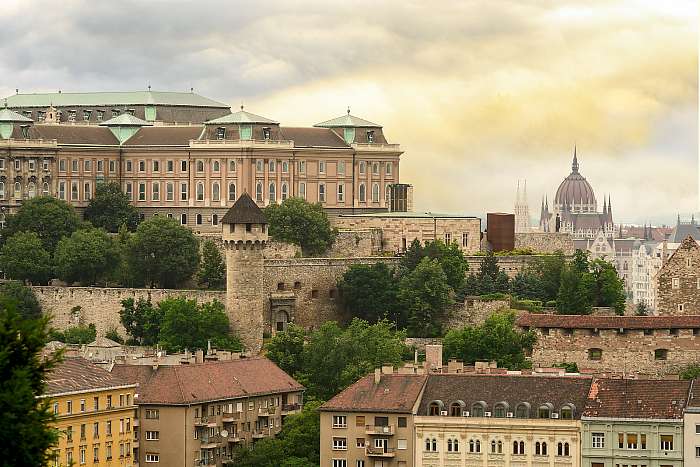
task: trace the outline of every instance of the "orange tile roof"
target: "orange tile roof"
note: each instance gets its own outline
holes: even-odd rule
[[[682,419],[684,409],[688,400],[690,385],[690,381],[666,380],[597,379],[596,379],[595,379],[590,389],[583,415],[585,417],[623,418],[662,419]]]
[[[412,375],[402,374],[382,375],[379,384],[374,382],[374,374],[370,374],[361,379],[343,391],[321,406],[322,411],[388,412],[399,413],[411,413],[414,406],[425,384],[427,377],[423,375]]]
[[[83,358],[68,357],[56,366],[48,375],[46,379],[46,389],[43,396],[54,396],[65,393],[82,392],[134,385],[133,383],[119,375],[111,373],[105,369]]]

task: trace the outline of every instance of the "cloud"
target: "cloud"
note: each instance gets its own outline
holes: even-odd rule
[[[354,114],[383,124],[390,139],[403,145],[402,179],[414,184],[417,207],[471,213],[512,209],[516,178],[527,178],[534,212],[543,193],[552,196],[561,179],[568,174],[572,144],[578,144],[583,171],[599,194],[612,193],[618,220],[643,222],[652,210],[657,217],[672,219],[675,212],[695,210],[697,195],[697,9],[694,1],[594,0],[583,3],[572,0],[500,1],[393,2],[181,1],[66,2],[43,1],[3,2],[0,53],[1,92],[56,90],[144,89],[149,82],[155,89],[184,90],[192,86],[200,93],[236,106],[243,102],[252,111],[292,125],[307,125],[339,115],[350,104]]]

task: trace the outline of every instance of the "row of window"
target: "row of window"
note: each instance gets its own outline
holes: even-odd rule
[[[598,361],[602,360],[603,350],[599,348],[591,348],[587,350],[589,360]],[[654,360],[668,360],[668,354],[669,350],[661,348],[654,350]]]
[[[56,415],[68,415],[73,414],[73,401],[68,399],[65,403],[65,412],[60,412],[60,405],[58,401],[53,403],[53,413]],[[131,406],[131,394],[119,394],[118,398],[119,402],[118,408],[119,407]],[[94,396],[92,403],[92,411],[96,412],[100,410],[100,396]],[[112,395],[106,395],[106,405],[105,409],[109,410],[115,408]],[[79,412],[75,413],[83,413],[87,412],[87,404],[86,399],[79,399]]]
[[[334,415],[332,419],[332,428],[347,428],[347,415]],[[389,425],[389,418],[384,416],[374,416],[374,426],[376,427]],[[366,419],[364,415],[357,415],[355,418],[355,427],[364,427]],[[407,427],[407,417],[397,417],[397,424],[399,428],[403,428]]]
[[[123,418],[119,420],[119,433],[122,434],[131,432],[131,418]],[[104,421],[104,434],[107,436],[112,436],[112,420]],[[93,439],[98,439],[100,436],[100,422],[94,422],[92,434]],[[67,426],[65,433],[67,442],[70,443],[73,441],[73,426]],[[85,440],[87,435],[87,424],[80,424],[80,441]]]
[[[680,278],[672,278],[672,289],[680,289]],[[696,281],[695,288],[700,289],[700,278],[697,278]],[[687,259],[688,266],[690,267],[690,259]]]
[[[549,456],[547,442],[543,441],[536,441],[534,444],[534,454],[540,456]],[[476,454],[482,453],[482,444],[480,439],[470,439],[467,444],[469,453]],[[448,438],[446,442],[446,452],[453,453],[460,452],[460,441],[456,438]],[[438,452],[439,448],[439,444],[436,438],[425,438],[424,452]],[[570,457],[570,446],[568,442],[558,442],[556,455],[560,457]],[[503,454],[503,441],[495,439],[490,440],[490,454]],[[526,455],[525,442],[516,440],[512,445],[512,454],[517,455]]]
[[[472,404],[470,410],[466,410],[467,408],[464,402],[460,401],[453,402],[449,407],[449,412],[442,401],[436,400],[428,404],[427,414],[429,416],[476,417],[517,418],[531,418],[531,408],[529,403],[525,402],[519,403],[516,407],[512,412],[507,402],[500,402],[494,405],[493,412],[489,411],[486,403],[482,401]],[[539,406],[534,414],[536,418],[546,419],[550,418],[573,419],[575,412],[575,408],[573,404],[564,404],[557,412],[552,403],[546,403]]]
[[[60,452],[58,450],[54,450],[52,455],[53,461],[53,465],[57,467],[61,465],[75,465],[75,461],[73,453],[73,448],[67,448],[65,456],[65,464],[61,462]],[[131,442],[121,442],[119,445],[119,458],[131,457]],[[78,461],[79,465],[85,465],[87,462],[87,446],[80,446]],[[98,465],[101,459],[100,450],[99,445],[92,445],[93,457],[93,464]],[[110,461],[113,457],[112,451],[113,447],[111,442],[105,443],[105,460]]]
[[[13,188],[12,197],[18,199],[22,199],[25,192],[27,198],[34,198],[37,194],[37,185],[32,182],[28,183],[24,189],[23,188],[21,182],[15,182]],[[47,196],[51,193],[50,192],[49,183],[45,182],[41,185],[42,195]],[[4,182],[0,182],[0,199],[5,200],[6,198],[6,191]]]
[[[570,328],[559,328],[561,335],[568,336],[574,336],[574,329]],[[586,335],[592,337],[600,337],[600,330],[596,328],[597,329],[587,329]],[[668,335],[673,336],[678,336],[680,333],[680,328],[670,328],[668,331]],[[614,330],[617,335],[626,335],[630,329],[623,328],[617,328]],[[654,336],[656,329],[643,329],[643,336]],[[546,336],[550,335],[553,328],[539,328],[539,331]],[[689,328],[692,332],[694,336],[700,336],[700,328]],[[578,332],[583,332],[583,329],[577,329]],[[661,332],[666,330],[657,329]]]
[[[647,450],[647,435],[644,433],[626,433],[620,432],[618,435],[618,440],[617,445],[618,449],[633,450]],[[659,438],[659,448],[663,451],[672,451],[674,444],[674,436],[671,434],[661,434]],[[605,449],[605,433],[601,432],[593,432],[591,435],[591,447],[597,449]]]
[[[35,171],[37,165],[36,160],[32,159],[27,159],[27,171]],[[22,170],[23,160],[15,157],[14,162],[14,169],[17,173]],[[42,168],[44,171],[48,171],[50,167],[50,162],[48,159],[44,159],[42,163]],[[4,158],[0,158],[0,170],[6,170],[5,160]]]

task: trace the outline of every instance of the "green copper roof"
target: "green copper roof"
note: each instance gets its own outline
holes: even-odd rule
[[[278,122],[246,111],[241,106],[241,110],[222,117],[207,121],[206,124],[274,124],[278,124]]]
[[[102,126],[152,126],[152,123],[146,121],[134,116],[129,113],[125,113],[118,116],[108,120],[99,124]]]
[[[183,106],[229,108],[229,105],[206,98],[192,92],[133,91],[132,91],[130,92],[122,92],[52,93],[17,94],[6,97],[8,106],[13,108],[30,107],[48,107],[52,105],[57,107],[76,106],[113,106],[136,105],[168,105]]]
[[[5,107],[0,110],[0,122],[33,122],[33,120],[22,115],[6,107]]]
[[[339,127],[360,127],[381,128],[381,125],[376,124],[366,120],[351,115],[349,109],[348,110],[347,114],[330,120],[319,123],[314,125],[316,127],[330,128]]]

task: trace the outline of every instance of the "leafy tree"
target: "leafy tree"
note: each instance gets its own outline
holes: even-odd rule
[[[268,221],[269,235],[277,240],[298,245],[302,248],[304,254],[313,256],[322,254],[332,245],[337,234],[337,230],[331,227],[328,217],[320,203],[312,204],[301,198],[293,197],[285,200],[280,204],[271,203],[264,211]]]
[[[51,254],[62,237],[71,235],[81,224],[79,217],[72,206],[64,201],[48,196],[40,196],[28,200],[21,205],[16,214],[8,216],[6,226],[2,233],[3,239],[7,239],[19,232],[33,232],[41,239],[44,248]]]
[[[437,260],[446,275],[447,281],[451,288],[455,291],[461,290],[464,286],[465,276],[468,266],[463,254],[456,242],[446,244],[440,240],[428,242],[423,247],[418,240],[414,239],[410,246],[401,260],[401,269],[406,273],[414,270],[425,257]]]
[[[94,324],[90,323],[89,325],[78,325],[67,328],[65,331],[51,330],[50,335],[49,334],[50,340],[54,340],[70,344],[87,344],[93,342],[96,337],[96,329]]]
[[[184,298],[170,298],[159,302],[158,307],[163,315],[159,336],[159,342],[168,352],[179,352],[186,348],[193,349],[206,349],[209,340],[212,346],[224,350],[241,350],[241,342],[231,334],[229,320],[225,312],[223,304],[215,300],[209,303],[198,304],[195,300],[188,300]]]
[[[0,455],[3,465],[23,466],[39,466],[48,465],[51,458],[50,447],[58,442],[58,432],[49,425],[56,419],[50,408],[50,398],[39,398],[45,391],[45,383],[49,372],[60,359],[60,353],[45,357],[41,357],[41,352],[48,339],[49,318],[28,319],[11,306],[3,306],[0,310],[0,408],[2,415],[0,419]]]
[[[157,284],[164,288],[172,288],[177,286],[192,277],[199,263],[199,257],[198,240],[190,230],[180,225],[176,220],[162,216],[154,216],[140,224],[129,243],[128,262],[131,273],[143,278],[146,283],[153,285]]]
[[[636,311],[636,315],[639,316],[646,316],[650,314],[648,307],[646,303],[647,302],[642,301],[637,304]]]
[[[23,317],[27,319],[35,319],[41,317],[42,310],[34,292],[31,288],[17,281],[9,281],[0,285],[0,297],[7,303],[12,303],[16,311]]]
[[[520,332],[515,325],[516,314],[511,311],[492,314],[484,323],[478,326],[467,326],[461,329],[449,330],[443,341],[445,359],[456,358],[462,359],[466,363],[472,364],[476,361],[496,361],[498,366],[516,370],[530,367],[531,363],[525,359],[526,352],[531,351],[536,339],[534,332]]]
[[[113,241],[105,231],[101,229],[92,228],[75,231],[70,237],[65,237],[59,241],[54,254],[54,260],[57,277],[70,284],[75,282],[79,282],[84,285],[92,285],[105,281],[113,272],[118,260],[118,250]]]
[[[146,300],[139,298],[137,302],[132,298],[128,298],[122,301],[122,310],[119,311],[121,323],[130,337],[132,342],[138,345],[152,346],[158,343],[161,325],[163,318],[163,311],[158,307],[153,306],[150,299]]]
[[[555,254],[542,257],[537,260],[533,265],[533,272],[540,278],[541,290],[541,296],[524,297],[522,298],[538,299],[546,301],[556,300],[560,289],[561,275],[565,265],[565,260],[563,255],[560,251]]]
[[[396,300],[398,289],[396,279],[393,272],[386,264],[379,262],[372,265],[358,264],[350,266],[343,276],[338,285],[344,305],[353,317],[358,317],[373,322],[383,319],[391,319],[398,323],[402,319],[397,319],[396,313],[397,311]]]
[[[121,336],[115,327],[111,328],[105,332],[105,337],[111,340],[120,344],[124,344],[125,342],[124,338],[122,337]]]
[[[202,249],[202,258],[197,277],[198,285],[212,289],[220,289],[225,286],[226,276],[226,268],[221,253],[213,241],[209,240],[204,242]]]
[[[590,267],[588,257],[588,252],[580,249],[576,249],[572,261],[572,265],[573,269],[577,274],[582,275],[590,271]]]
[[[131,231],[135,230],[139,222],[139,217],[138,210],[130,202],[126,194],[122,192],[118,183],[112,182],[113,183],[97,184],[95,191],[95,196],[90,200],[89,204],[84,213],[84,218],[90,222],[96,227],[102,228],[109,232],[116,233],[123,224]]]
[[[612,307],[620,315],[624,314],[626,298],[624,288],[624,282],[619,276],[614,266],[610,263],[601,259],[596,259],[591,264],[591,272],[593,284],[593,290],[594,302],[599,306]]]
[[[509,293],[509,280],[507,274],[498,267],[498,258],[491,250],[487,254],[482,257],[478,273],[467,279],[465,286],[465,293],[468,295],[481,295],[497,293]]]
[[[679,373],[680,378],[684,380],[692,380],[700,378],[700,364],[692,364],[687,367]]]
[[[557,368],[563,368],[568,373],[577,373],[580,371],[576,362],[561,362],[563,363],[554,364],[553,366]]]
[[[34,232],[19,232],[8,238],[0,251],[0,265],[7,276],[13,279],[35,283],[46,283],[51,277],[51,258],[49,253],[45,248],[39,236]]]
[[[565,266],[561,273],[560,288],[557,297],[557,312],[561,314],[590,314],[592,307],[591,291],[592,289],[592,278],[589,273],[579,274],[574,264]]]
[[[306,335],[303,328],[294,324],[289,324],[285,332],[278,333],[265,345],[266,357],[273,361],[283,370],[290,375],[294,375],[302,373],[304,369],[303,364],[303,353]]]
[[[432,260],[426,257],[422,259],[414,270],[401,279],[397,296],[400,305],[408,315],[408,331],[411,336],[430,337],[440,335],[441,331],[441,321],[448,307],[453,301],[451,296],[452,290],[448,283],[444,272],[437,260]]]
[[[113,238],[115,250],[117,254],[117,263],[114,269],[111,280],[116,283],[127,287],[138,287],[144,285],[144,279],[142,274],[132,273],[129,266],[130,245],[133,234],[127,230],[126,225],[122,225],[119,229],[117,236]]]

